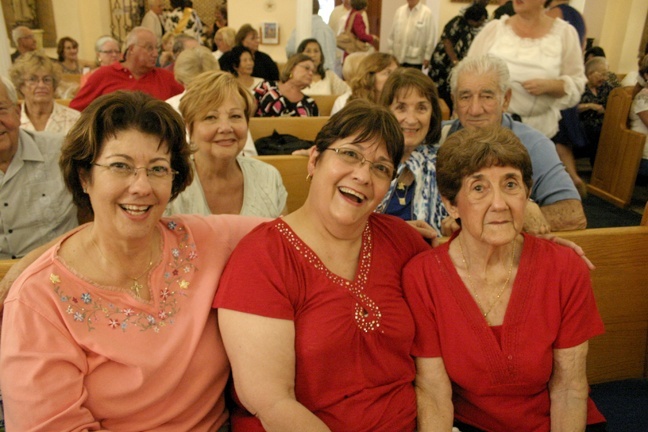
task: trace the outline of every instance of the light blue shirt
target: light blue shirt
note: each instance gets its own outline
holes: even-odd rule
[[[324,57],[324,63],[323,65],[326,70],[334,70],[334,68],[336,57],[336,39],[333,30],[323,20],[319,15],[313,15],[312,18],[311,37],[316,39],[322,47],[322,53]],[[296,30],[293,29],[286,46],[286,54],[288,58],[295,54],[299,44],[296,40]]]

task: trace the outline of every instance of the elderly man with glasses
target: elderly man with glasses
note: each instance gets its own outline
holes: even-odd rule
[[[125,58],[123,62],[116,62],[109,66],[102,67],[95,71],[88,79],[87,83],[81,88],[76,96],[70,103],[70,107],[80,111],[84,109],[97,97],[119,90],[141,91],[161,100],[165,100],[180,93],[184,90],[183,86],[177,82],[171,72],[155,67],[158,54],[157,47],[157,38],[151,30],[143,27],[135,27],[127,36]]]
[[[0,213],[0,259],[11,259],[20,258],[33,249],[57,237],[78,225],[77,210],[72,201],[72,197],[65,187],[58,165],[58,161],[64,136],[60,134],[28,131],[20,128],[20,108],[17,102],[17,94],[12,82],[0,76]]]
[[[23,26],[18,26],[12,30],[12,38],[16,47],[16,51],[11,54],[11,59],[12,63],[15,62],[18,57],[27,52],[35,51],[37,48],[37,42],[31,29],[27,27]]]

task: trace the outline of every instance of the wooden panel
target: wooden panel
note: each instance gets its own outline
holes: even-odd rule
[[[645,267],[648,262],[648,226],[594,229],[561,233],[558,236],[574,241],[583,248],[587,256],[593,261],[597,268],[591,274],[593,288],[599,310],[606,327],[606,334],[594,338],[591,342],[588,357],[588,376],[591,382],[603,382],[621,379],[647,377],[646,362],[646,355],[648,348],[648,272]]]
[[[319,111],[319,116],[330,116],[331,114],[332,108],[335,101],[340,95],[309,95],[314,99],[317,104]]]
[[[288,212],[293,212],[302,206],[308,194],[310,182],[306,182],[308,157],[304,156],[281,155],[275,156],[257,156],[256,158],[273,166],[278,169],[281,175],[284,186],[288,192],[287,203]]]
[[[250,119],[249,126],[250,133],[255,141],[260,138],[271,135],[275,129],[279,133],[293,135],[305,140],[314,140],[317,134],[328,120],[329,116],[322,116],[318,117],[255,117]]]
[[[596,159],[593,169],[588,191],[620,207],[626,207],[631,201],[639,165],[642,157],[646,136],[627,128],[628,115],[632,101],[632,87],[614,89],[609,96],[598,148]]]

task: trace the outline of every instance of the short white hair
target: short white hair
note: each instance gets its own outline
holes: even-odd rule
[[[143,32],[147,32],[151,34],[155,35],[149,28],[141,26],[137,26],[132,29],[127,35],[126,39],[125,48],[126,50],[137,43],[139,40],[139,34]]]
[[[0,79],[3,85],[6,89],[6,91],[10,101],[14,104],[18,103],[17,93],[15,88],[12,82],[7,78],[3,76],[0,76]]]
[[[472,57],[467,57],[460,61],[452,70],[450,74],[450,80],[451,94],[456,96],[459,75],[465,72],[469,72],[479,75],[483,75],[494,72],[498,80],[498,86],[503,95],[511,88],[510,75],[506,62],[499,57],[489,54]]]
[[[28,27],[24,26],[18,26],[12,30],[12,39],[15,45],[18,46],[18,42],[21,38],[25,37],[27,32],[31,30]]]

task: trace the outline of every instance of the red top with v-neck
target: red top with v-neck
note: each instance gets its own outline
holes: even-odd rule
[[[410,262],[404,272],[404,288],[417,328],[412,354],[417,357],[442,357],[452,383],[455,419],[487,431],[519,430],[532,431],[548,431],[550,427],[550,402],[548,384],[552,371],[554,349],[574,347],[605,331],[595,303],[588,270],[583,260],[572,250],[538,238],[524,234],[524,246],[503,324],[499,330],[500,340],[488,325],[471,295],[459,276],[449,255],[450,242],[419,255]],[[588,424],[606,421],[590,400],[588,406]]]

